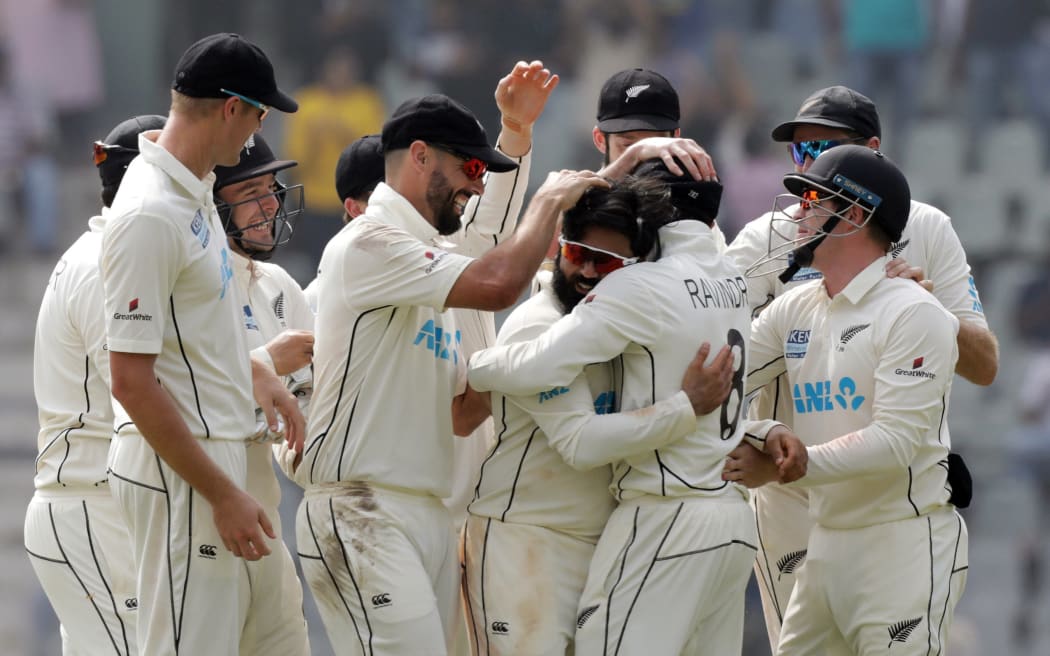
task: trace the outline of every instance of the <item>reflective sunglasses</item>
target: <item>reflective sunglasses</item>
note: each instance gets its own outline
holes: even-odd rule
[[[815,160],[822,153],[833,147],[844,144],[851,144],[863,142],[864,138],[855,138],[853,139],[830,139],[805,141],[788,144],[788,148],[794,163],[799,166],[803,165],[807,156]]]
[[[588,262],[592,263],[597,273],[603,275],[638,262],[638,257],[626,258],[617,254],[590,246],[575,242],[559,237],[560,252],[562,256],[575,266],[582,266]]]
[[[120,153],[137,155],[139,151],[136,149],[128,148],[123,146],[106,144],[101,141],[95,141],[93,145],[93,151],[94,163],[97,167],[107,160],[110,153]]]
[[[224,93],[237,98],[246,103],[258,109],[262,112],[259,118],[260,122],[266,118],[271,108],[268,106],[260,102],[235,92],[220,87],[220,92]]]
[[[479,158],[464,154],[457,151],[451,147],[441,144],[430,143],[429,145],[437,149],[452,155],[462,160],[461,169],[465,176],[471,181],[476,181],[482,177],[488,170],[488,165]]]
[[[803,192],[800,197],[800,207],[805,210],[809,210],[814,205],[821,200],[817,191],[813,189],[810,189]]]

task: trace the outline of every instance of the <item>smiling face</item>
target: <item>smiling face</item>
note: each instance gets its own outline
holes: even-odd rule
[[[438,163],[432,173],[426,189],[426,201],[433,217],[433,224],[441,235],[450,235],[459,230],[463,212],[472,195],[481,195],[484,191],[484,184],[480,176],[472,180],[464,170],[464,164],[468,159],[430,145]]]
[[[598,273],[593,261],[589,259],[581,264],[575,264],[560,253],[556,259],[556,266],[553,273],[552,284],[553,290],[566,312],[571,311],[607,274]],[[633,258],[630,240],[619,231],[596,225],[590,225],[585,230],[579,244],[616,254],[624,258]]]
[[[274,247],[274,226],[273,221],[279,208],[279,203],[275,194],[275,174],[266,174],[227,186],[218,192],[218,197],[229,205],[231,213],[230,220],[235,228],[241,231],[239,237],[231,236],[229,240],[232,248],[243,255],[247,255],[242,247],[243,243],[258,251],[268,251]]]

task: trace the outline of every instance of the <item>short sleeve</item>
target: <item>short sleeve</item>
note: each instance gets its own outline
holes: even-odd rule
[[[369,221],[351,236],[347,243],[343,261],[343,289],[350,306],[362,308],[386,305],[403,306],[424,306],[443,311],[448,295],[456,281],[473,259],[426,244],[399,228]]]
[[[170,297],[185,258],[184,243],[170,223],[159,217],[141,214],[123,216],[110,221],[104,232],[100,264],[105,297],[105,319],[109,350],[120,352],[157,354],[161,352]]]

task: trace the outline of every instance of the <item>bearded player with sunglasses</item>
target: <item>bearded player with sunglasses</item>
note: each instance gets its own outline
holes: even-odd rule
[[[706,344],[683,378],[680,392],[633,412],[616,413],[622,364],[617,361],[589,364],[570,384],[519,397],[492,392],[492,413],[500,432],[482,468],[463,536],[464,594],[472,625],[470,633],[474,654],[572,654],[578,606],[596,544],[615,503],[608,490],[612,480],[611,462],[639,456],[685,436],[695,429],[698,417],[718,407],[728,391],[732,368],[728,346],[707,368],[703,366],[710,348]],[[656,235],[652,225],[673,212],[659,182],[631,177],[607,189],[591,189],[565,214],[551,282],[514,310],[501,327],[497,346],[535,339],[585,299],[606,275],[638,263],[651,249]],[[527,585],[519,576],[529,571]]]
[[[573,383],[588,364],[616,359],[623,376],[616,388],[620,411],[635,411],[680,394],[682,377],[703,344],[728,344],[733,353],[730,392],[717,411],[697,418],[684,437],[637,455],[616,454],[610,490],[619,504],[612,512],[599,538],[578,607],[575,653],[739,654],[743,645],[744,594],[755,552],[756,534],[746,490],[720,479],[723,459],[743,439],[742,394],[750,320],[743,274],[721,252],[712,227],[722,189],[719,184],[675,176],[661,160],[644,163],[634,174],[655,177],[668,188],[676,212],[640,217],[656,233],[658,259],[620,268],[594,286],[574,285],[586,298],[539,337],[482,351],[470,358],[469,381],[472,387],[520,397],[556,391]]]
[[[451,518],[442,501],[453,488],[453,396],[464,372],[463,334],[450,307],[494,312],[512,305],[530,281],[551,239],[558,214],[574,204],[586,188],[608,184],[593,173],[565,171],[551,175],[537,193],[513,235],[476,259],[448,249],[445,238],[459,230],[469,198],[485,193],[484,171],[511,172],[518,164],[489,145],[485,131],[468,109],[438,93],[402,103],[385,124],[381,135],[386,179],[371,192],[366,213],[353,219],[327,244],[319,267],[314,387],[306,449],[294,478],[307,490],[297,516],[297,535],[302,566],[332,643],[349,653],[445,654],[456,630],[459,571]],[[548,94],[559,79],[547,69],[524,67],[512,85],[539,86]]]
[[[959,318],[957,373],[975,384],[990,385],[998,370],[998,346],[994,334],[989,330],[966,255],[947,215],[937,208],[913,199],[904,233],[891,245],[887,275],[921,279],[946,309]],[[776,648],[784,613],[798,570],[807,555],[807,540],[812,524],[806,492],[772,483],[753,490],[752,501],[759,530],[759,552],[755,565],[771,647]],[[748,274],[748,299],[755,315],[786,290],[822,275],[810,266],[811,252],[797,233],[797,223],[790,220],[799,210],[796,197],[780,197],[773,211],[748,223],[730,244],[728,253]],[[875,104],[864,95],[841,85],[819,90],[804,101],[794,119],[778,125],[771,134],[774,140],[786,143],[796,173],[805,173],[821,153],[842,144],[881,148],[881,126]],[[749,408],[749,416],[794,425],[793,393],[783,375],[762,389]],[[745,443],[731,454],[726,464],[726,476],[752,486],[767,478],[772,464],[756,449]]]

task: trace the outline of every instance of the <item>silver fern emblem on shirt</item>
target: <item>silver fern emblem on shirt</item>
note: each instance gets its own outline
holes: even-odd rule
[[[851,340],[855,336],[870,326],[870,323],[866,324],[860,324],[849,327],[843,331],[840,337],[840,342],[844,344]]]
[[[892,244],[890,248],[891,259],[898,258],[905,247],[907,247],[911,240],[904,240],[904,241]]]
[[[282,290],[274,300],[272,305],[275,316],[283,323],[285,319],[285,306],[284,293]]]
[[[626,98],[625,103],[630,101],[632,99],[638,97],[641,92],[649,88],[650,86],[648,83],[643,85],[637,85],[630,87],[626,90]]]
[[[779,581],[781,576],[788,574],[794,574],[796,570],[805,558],[807,554],[807,550],[800,550],[798,551],[790,552],[786,554],[777,561],[777,567],[780,572]]]
[[[594,605],[583,609],[578,618],[577,625],[578,628],[582,628],[587,621],[598,609],[600,605]]]
[[[886,648],[891,647],[893,642],[904,643],[910,636],[913,631],[921,622],[922,617],[909,620],[903,620],[892,625],[888,629],[890,640]]]

